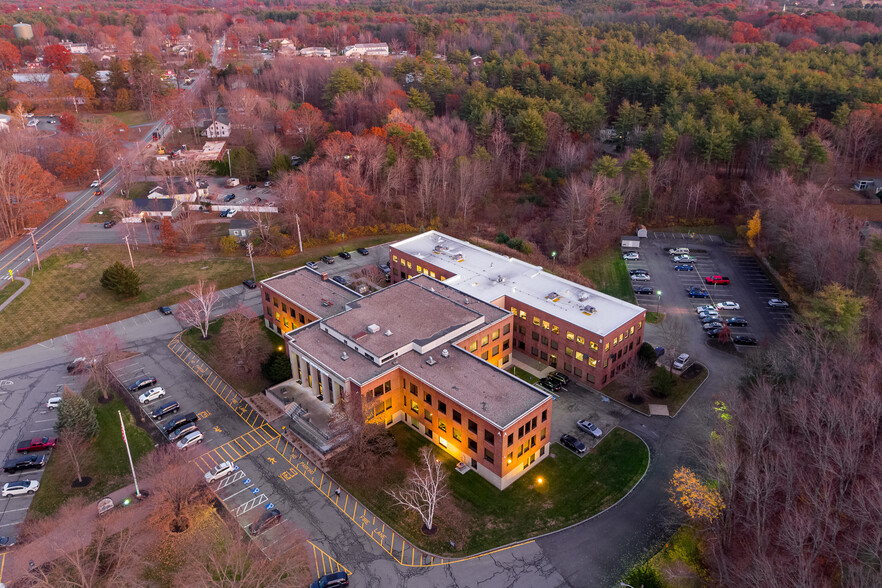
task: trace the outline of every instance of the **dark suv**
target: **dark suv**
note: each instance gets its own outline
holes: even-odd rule
[[[3,468],[3,472],[15,472],[28,469],[39,469],[45,466],[47,459],[47,455],[30,455],[32,456],[9,460],[4,463]]]
[[[564,374],[560,372],[555,372],[547,376],[548,379],[556,380],[560,382],[562,386],[568,385],[570,381],[569,377]]]
[[[180,426],[198,421],[198,416],[193,412],[185,414],[185,415],[176,417],[166,423],[163,427],[163,433],[168,436]]]
[[[335,260],[333,259],[335,258],[325,255],[321,257],[321,261],[322,261],[327,264],[333,264]]]
[[[310,588],[340,588],[349,586],[348,574],[344,571],[340,571],[325,575],[313,582],[310,586]]]
[[[180,404],[176,401],[170,401],[163,404],[159,407],[152,411],[151,416],[154,420],[160,420],[169,414],[176,413],[180,408]]]
[[[173,443],[178,441],[183,438],[190,433],[198,431],[196,424],[191,422],[183,425],[174,430],[168,437],[169,441]]]
[[[277,523],[281,521],[281,514],[279,509],[266,510],[255,523],[251,524],[249,528],[250,534],[253,536],[258,534],[266,530]]]
[[[151,386],[157,383],[157,379],[152,377],[147,377],[136,380],[129,388],[130,392],[134,392],[146,387]]]

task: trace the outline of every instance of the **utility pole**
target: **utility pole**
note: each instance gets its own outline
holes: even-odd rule
[[[37,244],[35,238],[35,232],[38,228],[26,228],[29,232],[32,239],[32,242],[39,270],[41,270],[41,264],[38,251]]]
[[[227,150],[228,159],[229,173],[230,177],[232,177],[233,176],[233,172],[231,162],[230,149]]]
[[[123,440],[126,447],[134,482],[136,493],[136,497],[140,498],[141,497],[135,472],[132,458],[129,446],[126,435],[125,428],[122,416],[120,411],[118,409],[118,414],[120,419],[122,435]]]
[[[99,182],[99,187],[101,180],[100,169],[97,168],[93,171],[96,171],[97,178]]]
[[[134,265],[133,260],[131,249],[129,245],[129,236],[125,234],[124,239],[124,240],[126,244],[128,252],[130,258],[130,262],[132,269],[134,269]]]
[[[142,212],[142,218],[144,219],[144,223],[145,229],[147,233],[149,243],[152,247],[152,237],[150,233],[149,223],[148,222],[146,217]]]
[[[249,258],[251,264],[252,274],[253,281],[256,283],[256,277],[253,262],[253,245],[250,241],[246,243],[246,248]]]
[[[302,254],[303,250],[301,235],[299,221],[299,215],[295,213],[295,219],[297,227],[298,237],[299,246],[299,250]]]

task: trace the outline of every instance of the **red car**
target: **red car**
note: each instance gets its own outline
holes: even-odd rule
[[[17,446],[17,452],[27,454],[28,452],[45,450],[53,448],[56,444],[56,438],[46,437],[34,438],[29,441],[27,440],[20,442]]]
[[[730,279],[727,277],[718,275],[714,276],[709,276],[705,277],[706,284],[725,285],[730,284]]]

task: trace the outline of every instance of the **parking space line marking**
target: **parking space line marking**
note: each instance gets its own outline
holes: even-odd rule
[[[2,581],[4,566],[5,568],[5,559],[7,551],[2,553],[0,553],[0,581]]]
[[[243,438],[240,438],[234,441],[237,446],[243,450],[245,456],[255,450],[254,449],[254,448],[249,449],[251,450],[246,450],[242,443],[243,440],[247,446],[248,445],[247,441]]]
[[[250,484],[240,490],[235,492],[229,496],[221,500],[225,501],[224,502],[243,492],[251,489],[254,485],[255,484]]]

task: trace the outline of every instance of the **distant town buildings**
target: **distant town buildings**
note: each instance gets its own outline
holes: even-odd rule
[[[89,47],[87,43],[74,43],[67,41],[63,41],[59,44],[68,49],[72,55],[89,55]]]
[[[389,56],[389,48],[387,43],[364,43],[345,47],[343,51],[343,56],[351,56],[355,55],[368,56]]]
[[[300,50],[300,56],[307,56],[330,57],[331,55],[331,50],[325,47],[307,47]]]

